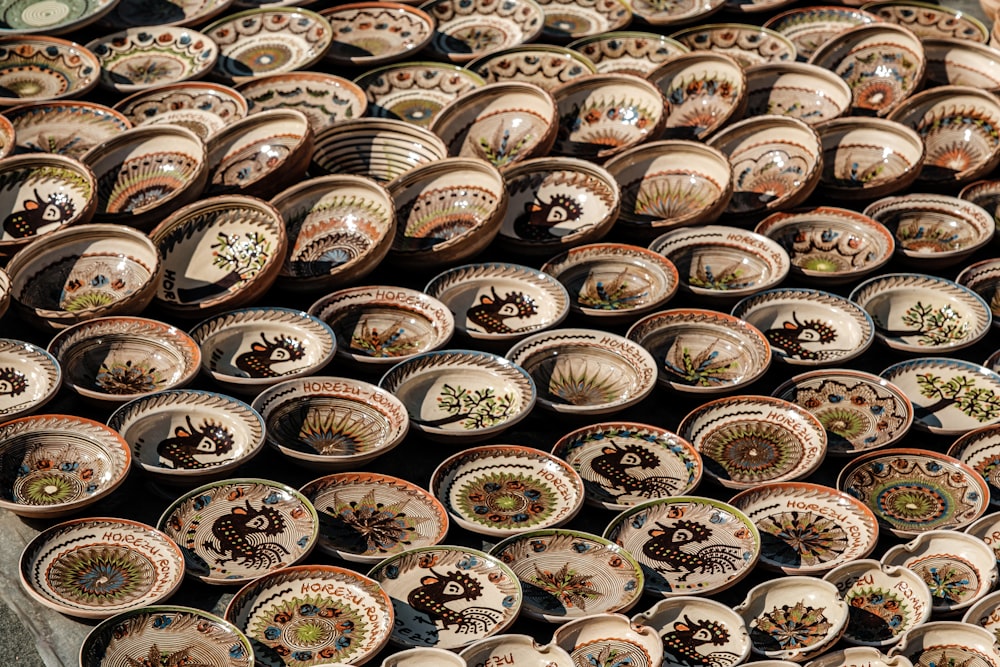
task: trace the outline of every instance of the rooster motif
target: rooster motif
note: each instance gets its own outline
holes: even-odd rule
[[[59,224],[71,218],[75,212],[75,207],[71,199],[64,192],[56,192],[49,194],[47,201],[43,199],[35,188],[34,193],[34,199],[26,199],[23,203],[24,210],[9,214],[5,219],[3,225],[4,231],[13,238],[23,238],[36,235],[39,229],[47,225]]]
[[[706,542],[712,535],[711,529],[702,524],[686,520],[679,520],[670,527],[656,522],[657,527],[648,531],[650,538],[642,547],[643,554],[650,559],[663,565],[655,568],[658,572],[683,573],[677,580],[683,582],[693,573],[714,574],[736,569],[742,562],[740,548],[734,545],[714,544],[697,549],[690,546]]]
[[[458,571],[451,571],[442,576],[431,569],[431,575],[425,576],[421,579],[421,586],[411,591],[407,598],[407,603],[416,611],[425,614],[432,623],[439,624],[445,630],[455,625],[455,631],[460,634],[484,635],[503,619],[503,614],[496,610],[484,607],[468,607],[458,610],[447,605],[462,600],[473,601],[482,596],[482,585],[471,575]]]
[[[180,425],[174,429],[174,437],[164,439],[157,447],[157,452],[161,459],[176,469],[198,469],[214,465],[218,461],[204,462],[199,460],[198,456],[218,457],[231,451],[234,444],[234,435],[221,425],[209,420],[203,422],[200,429],[194,427],[190,416],[186,416],[186,427]]]
[[[513,328],[506,323],[509,318],[524,319],[531,317],[537,313],[537,306],[531,297],[521,292],[509,292],[502,298],[498,295],[495,288],[491,286],[491,295],[480,295],[480,303],[468,309],[466,315],[468,321],[484,332],[494,334],[507,334],[525,331],[528,327],[517,329]]]
[[[283,374],[271,368],[274,364],[297,361],[304,357],[305,351],[303,343],[297,339],[283,335],[276,336],[273,340],[269,340],[264,332],[260,334],[262,342],[253,342],[250,350],[238,356],[234,364],[251,378],[268,378],[277,377]]]
[[[279,564],[290,552],[281,545],[267,539],[284,532],[286,525],[285,519],[276,509],[262,505],[260,509],[253,508],[248,499],[243,507],[235,507],[231,512],[216,519],[212,526],[212,538],[203,542],[203,548],[219,556],[215,559],[217,564],[221,565],[228,562],[239,562],[242,566],[258,569],[269,568]]]
[[[570,222],[575,222],[580,219],[583,213],[583,206],[571,196],[556,192],[546,203],[537,197],[532,201],[525,204],[524,212],[515,219],[513,225],[514,232],[522,239],[532,241],[551,241],[559,238],[562,234],[554,233],[554,228],[561,223]]]
[[[729,640],[730,633],[721,623],[708,619],[693,621],[685,614],[683,620],[674,622],[672,629],[662,634],[661,638],[664,648],[664,665],[675,665],[681,667],[726,667],[736,664],[740,658],[738,654],[726,651],[717,651],[702,653],[699,649],[707,645],[722,646]]]
[[[28,384],[27,378],[24,373],[13,367],[4,367],[0,369],[0,395],[16,396],[25,392],[27,388]]]
[[[636,468],[644,470],[654,469],[661,463],[655,454],[642,446],[633,444],[621,447],[612,440],[608,446],[602,448],[602,454],[591,460],[589,464],[593,471],[605,479],[613,488],[622,490],[621,495],[636,495],[648,498],[673,495],[678,487],[679,478],[664,476],[638,477],[631,470]]]
[[[820,360],[839,355],[842,350],[816,350],[811,347],[815,345],[828,345],[837,339],[837,331],[829,324],[816,320],[808,320],[800,322],[793,312],[791,321],[784,321],[781,327],[765,330],[764,334],[771,346],[784,352],[788,357],[806,360]]]

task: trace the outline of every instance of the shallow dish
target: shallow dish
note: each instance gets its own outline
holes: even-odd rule
[[[114,108],[136,126],[169,124],[178,125],[193,132],[203,141],[226,126],[246,116],[248,112],[248,101],[238,92],[226,86],[203,82],[184,82],[138,92],[117,103]]]
[[[573,659],[565,650],[553,643],[540,645],[530,635],[504,634],[479,640],[461,651],[459,655],[465,664],[484,665],[492,661],[508,659],[516,661],[512,663],[526,667],[574,667]]]
[[[881,21],[875,15],[854,7],[836,6],[813,6],[794,9],[777,15],[767,20],[762,26],[771,29],[788,38],[796,47],[797,55],[800,60],[807,60],[815,50],[837,35],[859,25],[866,25]]]
[[[300,565],[267,574],[239,590],[226,607],[226,619],[242,630],[253,643],[257,664],[269,667],[285,667],[290,664],[313,664],[350,661],[354,664],[363,664],[376,655],[388,642],[394,619],[391,599],[376,582],[349,569],[325,565]]]
[[[919,2],[911,0],[883,0],[865,4],[864,9],[885,21],[906,27],[921,39],[930,38],[946,38],[959,39],[970,42],[985,43],[989,40],[989,31],[985,25],[969,13],[948,7],[928,2]]]
[[[22,35],[37,34],[58,35],[78,30],[100,19],[117,6],[117,0],[87,0],[83,2],[73,2],[66,0],[52,2],[30,0],[20,3],[5,3],[2,19],[0,19],[0,35]]]
[[[39,409],[55,397],[61,387],[62,379],[62,371],[54,357],[40,347],[28,342],[7,338],[0,338],[0,423],[29,414]]]
[[[796,57],[795,45],[779,33],[772,30],[753,25],[737,23],[724,23],[722,24],[705,24],[684,29],[669,36],[695,51],[707,50],[728,55],[741,64],[744,68],[767,62],[794,61]]]
[[[117,432],[95,421],[71,415],[40,415],[16,419],[0,424],[0,507],[27,518],[49,519],[74,513],[106,497],[122,484],[130,470],[131,454],[127,443]]]
[[[372,70],[358,77],[355,82],[363,91],[368,103],[368,111],[370,116],[405,121],[419,126],[428,127],[441,108],[462,94],[485,84],[484,80],[477,74],[463,67],[449,64],[428,62],[405,62]]]
[[[272,109],[290,109],[304,113],[314,134],[341,121],[365,116],[369,104],[363,90],[357,85],[344,78],[327,73],[295,71],[287,73],[256,77],[237,86],[237,91],[245,98],[250,113],[258,113]]]
[[[203,24],[226,10],[233,4],[233,0],[149,0],[121,0],[106,18],[107,23],[117,29],[140,27],[151,25],[166,25],[187,26]]]
[[[650,627],[658,633],[663,644],[664,664],[708,663],[721,667],[731,667],[746,661],[750,654],[751,644],[743,619],[729,607],[713,600],[692,596],[679,596],[659,601],[646,611],[632,617],[632,622],[641,627]]]
[[[956,279],[957,283],[973,291],[988,303],[991,313],[994,327],[1000,327],[1000,262],[996,259],[987,259],[969,265],[960,272]]]
[[[1000,189],[997,188],[1000,181],[994,180],[983,180],[977,181],[966,186],[958,193],[958,197],[971,202],[985,209],[993,216],[996,222],[1000,216]]]
[[[423,10],[397,2],[360,2],[343,4],[323,10],[321,14],[330,24],[334,37],[324,59],[334,67],[370,66],[384,64],[404,59],[421,51],[432,39],[436,25],[435,20]]]
[[[701,455],[707,475],[726,488],[749,489],[764,483],[793,481],[805,478],[817,469],[825,456],[827,441],[825,429],[811,413],[790,402],[765,396],[740,395],[712,400],[695,409],[684,417],[677,429],[678,435],[691,442]]]
[[[466,68],[482,77],[486,84],[509,81],[519,81],[533,84],[548,91],[570,81],[597,73],[594,65],[583,54],[565,47],[543,44],[529,44],[488,53],[467,64]],[[618,0],[604,0],[609,3],[618,4]]]
[[[989,505],[989,490],[981,476],[970,467],[951,457],[921,449],[886,449],[864,454],[848,463],[841,471],[837,480],[837,488],[861,500],[874,512],[882,527],[898,537],[912,537],[928,531],[961,528],[981,517]]]
[[[948,449],[947,454],[971,467],[983,477],[990,489],[990,501],[992,506],[1000,506],[1000,439],[1000,424],[976,428],[967,432],[954,441]],[[989,541],[987,535],[974,532],[970,526],[969,532]]]
[[[309,482],[299,490],[316,507],[320,522],[318,549],[347,561],[372,564],[409,549],[436,545],[443,541],[449,527],[449,517],[443,505],[429,492],[406,480],[376,473],[359,473],[350,472],[329,475]]]
[[[635,625],[623,614],[603,613],[573,620],[558,628],[553,635],[553,642],[572,655],[574,664],[580,667],[623,660],[627,660],[630,667],[655,667],[663,661],[663,648],[658,635],[652,628]]]
[[[201,78],[213,68],[219,55],[218,46],[209,38],[196,31],[182,28],[147,26],[118,32],[89,42],[86,47],[97,56],[101,66],[100,84],[105,88],[120,93],[129,93],[153,87]]]
[[[921,40],[924,47],[927,62],[926,69],[926,79],[928,84],[940,86],[947,85],[956,85],[967,86],[995,93],[1000,91],[1000,52],[993,47],[963,39],[943,38],[926,38]]]
[[[132,127],[131,121],[122,114],[100,104],[76,101],[57,101],[20,105],[4,112],[14,130],[17,153],[53,153],[78,159],[91,148]]]
[[[93,53],[76,43],[53,37],[43,36],[0,36],[0,107],[17,105],[34,102],[42,102],[81,96],[93,89],[99,81],[101,69],[99,61]]]
[[[447,148],[438,136],[426,129],[401,120],[370,118],[361,118],[339,122],[319,133],[315,138],[313,154],[309,172],[316,175],[331,174],[356,174],[384,183],[392,180],[423,164],[439,161],[448,155]]]
[[[684,2],[672,3],[665,3],[654,0],[635,0],[629,3],[635,16],[651,26],[665,27],[682,25],[703,20],[722,10],[725,5],[725,0],[688,0]]]
[[[973,661],[980,661],[984,664],[994,665],[1000,662],[1000,657],[995,644],[993,634],[984,628],[955,621],[937,621],[924,624],[909,631],[889,653],[893,656],[902,656],[908,659],[913,665],[938,663],[942,660],[953,660],[957,663]]]
[[[642,566],[645,577],[645,592],[666,597],[695,594],[704,595],[723,590],[743,579],[753,568],[759,558],[761,546],[760,535],[752,521],[735,507],[712,499],[689,496],[676,496],[637,505],[617,515],[608,526],[603,536],[625,548]]]
[[[850,89],[844,81],[835,74],[818,66],[795,62],[780,62],[753,66],[746,71],[748,96],[747,114],[752,116],[769,114],[793,117],[812,125],[843,115],[849,108],[852,98]]]
[[[747,76],[740,64],[730,56],[710,51],[697,51],[674,56],[646,76],[660,89],[668,104],[664,136],[671,139],[703,140],[727,123],[732,118],[742,116],[747,104]]]
[[[537,3],[541,6],[544,16],[542,35],[543,40],[562,43],[581,38],[598,35],[626,28],[633,18],[630,4],[620,0],[589,0],[585,3],[580,3],[570,0],[541,0]]]
[[[519,365],[497,355],[473,350],[443,350],[410,356],[389,369],[379,382],[379,386],[397,397],[405,406],[412,427],[429,438],[456,443],[469,443],[486,439],[501,433],[528,416],[536,402],[537,392],[531,375]]]
[[[688,48],[675,40],[653,32],[615,31],[574,40],[567,47],[578,51],[591,61],[599,73],[619,72],[646,76],[670,58],[688,52]],[[632,3],[634,9],[638,6],[642,6],[642,2]]]
[[[465,63],[490,52],[534,41],[542,32],[544,25],[544,13],[540,5],[533,0],[511,0],[507,2],[494,2],[490,0],[431,0],[421,5],[421,9],[428,13],[438,24],[426,49],[438,59],[458,63]]]
[[[31,540],[21,553],[19,569],[22,586],[34,600],[61,613],[80,618],[107,618],[116,614],[155,604],[169,598],[183,582],[184,562],[180,549],[168,536],[145,524],[118,518],[84,518],[58,524],[43,531]]]

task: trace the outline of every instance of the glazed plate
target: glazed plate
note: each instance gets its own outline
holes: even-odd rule
[[[545,16],[541,6],[533,0],[508,0],[504,2],[494,2],[490,0],[432,0],[420,6],[438,22],[427,49],[439,59],[459,63],[464,63],[487,53],[533,41],[542,33]]]
[[[880,21],[874,14],[853,7],[843,6],[814,6],[795,9],[774,16],[764,23],[764,27],[772,29],[789,39],[796,47],[797,55],[800,60],[808,59],[815,50],[837,35],[859,25],[866,25]]]
[[[246,100],[250,114],[277,108],[292,109],[305,113],[314,134],[340,121],[364,116],[368,106],[364,91],[355,84],[339,76],[317,72],[295,72],[257,77],[238,86],[237,90]]]
[[[903,0],[884,0],[866,3],[865,9],[885,21],[905,27],[922,39],[929,38],[948,38],[965,40],[971,42],[986,43],[990,37],[986,27],[970,13],[946,6],[939,6],[932,3]]]
[[[565,47],[546,44],[529,44],[491,52],[467,64],[467,68],[483,78],[486,83],[495,83],[503,81],[521,81],[534,84],[548,91],[552,90],[569,81],[597,73],[593,64],[584,56],[577,52]],[[618,4],[618,0],[607,0],[607,2]]]
[[[120,93],[128,93],[148,88],[200,78],[209,72],[215,64],[219,51],[217,45],[209,38],[196,31],[182,28],[148,26],[114,33],[88,43],[87,47],[96,55],[101,65],[101,86]]]
[[[11,121],[15,131],[17,152],[22,153],[46,152],[59,154],[78,159],[91,148],[132,127],[131,122],[123,115],[107,107],[87,102],[63,101],[24,105],[5,112],[5,116]]]
[[[334,38],[325,56],[326,61],[337,67],[363,66],[368,67],[405,59],[421,51],[432,39],[435,28],[435,20],[422,10],[399,3],[360,2],[343,4],[323,11],[323,15],[331,25]]]
[[[179,125],[193,132],[204,141],[216,132],[246,116],[248,111],[248,104],[241,94],[229,87],[203,82],[184,82],[137,92],[115,105],[115,109],[136,126],[160,124]]]
[[[841,200],[870,200],[903,190],[919,176],[926,150],[919,134],[903,124],[880,118],[864,118],[852,116],[825,121],[816,127],[821,139],[823,152],[822,187]]]
[[[75,31],[98,20],[114,9],[119,2],[115,0],[7,0],[0,5],[0,35],[20,35],[37,34],[58,35]]]
[[[747,77],[740,64],[730,56],[710,51],[699,50],[675,56],[647,75],[649,80],[658,86],[668,103],[664,136],[669,139],[704,140],[734,117],[742,115],[747,103]]]
[[[1000,327],[1000,262],[996,259],[986,259],[967,266],[959,273],[956,279],[957,283],[972,290],[988,303],[995,328]]]
[[[670,36],[694,51],[707,50],[728,55],[745,67],[771,62],[793,61],[797,58],[794,44],[776,31],[748,24],[732,23],[723,24],[705,24],[685,29]]]
[[[601,73],[622,72],[644,76],[652,72],[670,58],[688,52],[688,48],[676,41],[654,32],[615,31],[582,38],[569,43],[568,47],[578,51],[593,63],[597,71]],[[632,7],[642,6],[643,2],[635,2]],[[714,5],[721,7],[721,2],[715,2]]]
[[[46,36],[21,36],[19,31],[15,36],[0,37],[0,107],[36,102],[44,102],[80,96],[94,88],[99,81],[101,68],[97,57],[87,49],[73,42]]]
[[[464,664],[483,665],[500,660],[506,660],[525,667],[574,667],[574,662],[570,654],[554,643],[539,645],[530,635],[512,634],[504,634],[480,640],[461,651],[458,657]]]
[[[747,115],[773,114],[797,118],[811,125],[840,116],[847,111],[851,101],[851,91],[845,82],[833,73],[818,66],[795,62],[755,65],[746,72],[748,96]]]
[[[183,26],[200,25],[225,11],[233,4],[233,0],[121,0],[107,17],[107,22],[115,28],[120,29],[158,25],[172,25]]]
[[[405,121],[419,126],[428,127],[439,111],[461,94],[482,86],[485,82],[479,75],[460,66],[440,63],[413,63],[407,62],[376,69],[366,73],[356,79],[355,83],[362,88],[369,104],[369,114],[375,117]]]
[[[6,421],[29,414],[43,406],[57,394],[62,382],[62,371],[54,357],[43,349],[27,342],[3,337],[0,341],[0,420]]]

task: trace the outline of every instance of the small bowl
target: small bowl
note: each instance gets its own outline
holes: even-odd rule
[[[981,598],[965,612],[962,618],[964,624],[972,625],[981,627],[992,633],[996,638],[997,634],[997,616],[998,602],[1000,602],[1000,592],[993,592]]]
[[[733,171],[734,192],[725,212],[738,216],[752,216],[795,207],[802,204],[818,185],[822,173],[823,151],[819,135],[809,125],[795,118],[780,116],[762,116],[735,123],[710,139],[707,144],[721,151],[730,161]]]
[[[568,48],[578,51],[591,61],[599,73],[609,73],[618,72],[646,76],[672,57],[689,52],[687,47],[665,36],[652,32],[627,32],[614,31],[575,40],[568,44]],[[633,9],[642,3],[633,3]]]
[[[50,609],[75,617],[101,619],[161,602],[177,591],[183,581],[184,563],[181,551],[168,536],[145,524],[118,518],[84,518],[58,524],[41,532],[30,541],[21,553],[19,571],[22,586],[35,601]]]
[[[16,418],[25,416],[39,409],[55,397],[62,383],[62,371],[54,357],[40,347],[28,342],[7,338],[0,338],[0,423]]]
[[[410,549],[437,545],[443,541],[449,529],[449,517],[443,505],[429,492],[406,480],[376,473],[360,473],[349,472],[328,475],[308,483],[299,490],[317,509],[320,520],[319,550],[349,562],[376,564],[387,557]]]
[[[706,660],[721,667],[725,667],[744,663],[750,654],[751,644],[743,619],[728,606],[710,599],[693,596],[679,596],[658,601],[646,611],[632,617],[632,622],[641,627],[650,627],[659,634],[663,647],[665,664],[683,664],[688,660]]]
[[[465,444],[484,440],[502,433],[529,415],[536,402],[537,394],[532,377],[526,370],[502,357],[484,352],[469,350],[442,350],[414,355],[390,368],[379,382],[379,387],[396,396],[405,406],[412,428],[433,440]]]
[[[538,0],[544,14],[542,40],[551,42],[564,43],[581,38],[605,34],[626,28],[632,20],[632,10],[630,4],[621,0],[601,0],[586,4],[580,4],[571,0]]]
[[[695,51],[712,51],[730,56],[744,68],[768,62],[795,61],[796,57],[795,47],[787,38],[772,30],[753,25],[738,23],[724,23],[720,24],[704,24],[682,30],[669,36]]]
[[[94,224],[69,227],[43,236],[19,251],[8,263],[7,270],[11,279],[11,294],[16,309],[26,322],[46,330],[57,330],[98,317],[140,313],[152,300],[159,277],[160,259],[156,248],[146,236],[137,230],[118,225]]]
[[[557,155],[602,161],[648,140],[658,138],[665,125],[669,106],[656,84],[634,75],[613,73],[609,74],[595,74],[570,81],[551,90],[559,112],[559,126],[556,141],[551,151]]]
[[[634,625],[625,615],[605,613],[592,615],[572,621],[558,628],[553,635],[553,642],[572,655],[576,666],[614,663],[615,660],[625,659],[630,667],[655,667],[663,662],[663,648],[659,637],[652,628]]]
[[[334,67],[370,66],[384,64],[404,59],[419,52],[428,45],[434,34],[436,22],[429,14],[418,8],[395,2],[358,2],[339,5],[319,12],[330,23],[334,36],[333,41],[325,55],[325,61]]]
[[[272,197],[285,188],[302,181],[309,163],[313,148],[313,133],[305,113],[292,109],[276,109],[253,114],[230,125],[213,135],[207,143],[207,161],[209,176],[205,191],[205,195],[241,194],[265,198]]]
[[[89,0],[77,5],[61,2],[51,5],[30,2],[10,8],[0,23],[0,35],[22,35],[37,34],[58,35],[75,31],[89,25],[103,17],[117,5],[116,0]]]
[[[53,153],[76,159],[80,158],[93,146],[104,142],[116,135],[131,128],[132,124],[125,116],[103,105],[77,101],[56,101],[21,105],[3,112],[13,128],[17,153]]]
[[[644,347],[658,362],[658,380],[661,385],[682,393],[703,395],[725,393],[748,386],[761,378],[770,366],[772,356],[771,349],[764,335],[754,326],[733,316],[707,309],[673,309],[650,314],[637,322],[627,331],[627,337]]]
[[[666,63],[645,76],[660,89],[669,106],[665,125],[664,136],[671,139],[703,140],[730,121],[743,115],[747,102],[747,79],[742,67],[735,59],[727,55],[710,51],[696,51],[671,57]]]
[[[480,640],[462,650],[459,655],[465,664],[484,665],[499,659],[509,659],[524,667],[574,667],[575,663],[567,651],[555,644],[539,645],[531,635],[504,634]]]
[[[375,581],[346,568],[324,565],[298,565],[267,574],[240,589],[226,607],[226,619],[242,630],[251,640],[258,663],[267,665],[295,663],[316,664],[332,661],[361,665],[368,661],[387,645],[393,626],[394,616],[391,599]],[[309,632],[310,640],[302,637]]]
[[[955,85],[967,86],[993,93],[1000,92],[1000,52],[993,47],[963,39],[943,38],[926,38],[921,40],[925,51],[926,61],[926,80],[928,84],[936,86]]]
[[[907,434],[914,420],[913,405],[901,389],[883,378],[860,371],[838,369],[834,370],[813,370],[793,377],[773,392],[774,397],[791,402],[807,410],[817,418],[826,430],[828,443],[827,454],[831,456],[849,456],[896,444]]]
[[[155,227],[149,235],[160,251],[163,261],[163,278],[157,287],[156,304],[166,312],[181,318],[206,317],[247,304],[263,295],[275,281],[285,258],[287,241],[284,222],[278,210],[264,201],[243,195],[222,195],[201,200],[178,210]]]
[[[550,92],[555,88],[570,81],[597,73],[595,66],[582,54],[566,47],[543,44],[529,44],[488,53],[467,64],[467,68],[481,77],[487,83],[514,81],[530,83]],[[620,5],[618,0],[601,0],[606,4]]]
[[[904,125],[886,119],[849,117],[826,121],[815,127],[822,141],[823,163],[820,180],[821,189],[837,200],[872,200],[906,189],[920,174],[926,151],[920,135]]]
[[[932,600],[930,590],[919,575],[908,568],[885,564],[876,560],[862,559],[843,564],[824,575],[823,579],[834,584],[849,607],[849,621],[843,636],[844,644],[882,648],[896,644],[904,633],[930,620]]]
[[[656,379],[656,365],[651,355],[637,343],[615,334],[589,329],[556,329],[530,336],[515,344],[507,353],[507,358],[528,372],[539,389],[538,402],[545,409],[565,415],[595,416],[619,412],[640,402],[652,392]]]
[[[961,271],[956,279],[956,283],[973,291],[988,303],[991,313],[994,327],[1000,327],[1000,262],[996,259],[987,259],[969,265]]]
[[[510,445],[492,445],[466,449],[444,460],[432,473],[429,489],[444,506],[457,524],[470,531],[483,535],[505,537],[520,534],[527,530],[554,528],[572,520],[583,507],[584,489],[582,480],[575,470],[563,460],[537,449]]]
[[[205,583],[216,585],[246,584],[273,571],[293,565],[306,558],[316,544],[318,533],[318,517],[311,503],[299,492],[281,483],[261,479],[232,478],[201,486],[179,497],[160,516],[157,527],[177,543],[184,554],[187,576]]]
[[[451,157],[418,166],[388,183],[387,189],[394,202],[397,218],[395,233],[389,253],[391,263],[396,266],[411,268],[437,266],[465,261],[482,252],[498,234],[507,210],[508,198],[503,176],[492,164],[482,159],[463,157]]]
[[[319,72],[295,72],[258,77],[237,86],[237,90],[246,100],[250,114],[254,114],[273,109],[287,109],[299,111],[306,115],[311,129],[315,134],[337,123],[348,119],[364,117],[368,107],[367,98],[359,86],[342,77]]]
[[[430,130],[441,138],[450,155],[483,159],[500,169],[531,158],[547,155],[555,143],[559,126],[559,115],[555,100],[550,93],[532,84],[509,81],[482,86],[461,95],[440,110],[430,125]],[[512,0],[512,4],[534,0]]]
[[[923,79],[926,61],[920,39],[906,28],[892,24],[879,22],[855,27],[836,35],[814,51],[807,62],[831,70],[845,80],[852,90],[853,100],[849,114],[886,117],[918,89]]]
[[[791,273],[798,278],[823,285],[851,283],[884,267],[892,258],[895,246],[893,235],[882,224],[867,216],[848,209],[824,206],[772,214],[756,225],[754,231],[777,242],[788,252],[791,262]]]
[[[227,83],[237,83],[260,76],[308,69],[321,60],[331,46],[334,36],[330,23],[322,16],[312,11],[294,7],[273,6],[257,8],[227,15],[200,30],[219,45],[220,55],[212,71],[213,77]]]
[[[1000,181],[992,180],[984,180],[972,183],[966,186],[959,192],[958,197],[971,202],[985,209],[994,217],[994,221],[1000,225],[997,218],[1000,217],[1000,191],[997,187]]]
[[[986,26],[971,14],[950,7],[928,2],[919,2],[911,0],[883,0],[865,4],[864,9],[885,21],[906,27],[920,38],[949,38],[984,44],[989,40],[990,33]]]
[[[650,244],[650,249],[663,255],[677,267],[683,288],[697,297],[729,302],[777,286],[786,278],[791,266],[788,254],[779,244],[764,236],[734,227],[714,225],[705,225],[700,227],[676,229],[661,235]]]
[[[733,306],[732,315],[747,322],[763,332],[776,359],[789,365],[815,366],[838,366],[864,353],[874,341],[874,326],[871,316],[857,304],[833,293],[804,288],[786,288],[765,291],[745,298]]]
[[[754,116],[769,114],[793,117],[811,125],[842,116],[848,109],[852,100],[851,91],[843,79],[831,72],[818,66],[795,62],[781,62],[753,66],[746,70],[748,96],[747,115]]]
[[[87,635],[80,650],[80,667],[100,667],[110,661],[125,665],[136,656],[149,656],[153,650],[160,655],[162,661],[182,661],[192,655],[204,663],[224,665],[228,667],[254,667],[254,652],[248,639],[238,628],[224,620],[199,609],[189,607],[156,605],[129,611],[102,622]]]
[[[697,594],[706,595],[718,592],[734,585],[748,575],[758,561],[761,545],[759,533],[751,520],[733,506],[713,499],[689,496],[675,496],[634,506],[613,518],[602,536],[626,548],[643,567],[646,594],[668,597]]]
[[[136,127],[90,149],[81,159],[93,172],[97,180],[97,196],[96,221],[123,224],[147,231],[157,222],[200,196],[208,178],[206,150],[200,138],[190,130],[172,125],[159,125],[154,127]]]
[[[22,35],[0,37],[0,78],[5,82],[0,92],[0,107],[11,106],[35,102],[42,102],[82,96],[94,88],[99,81],[101,68],[97,57],[87,49],[73,42],[43,35]]]
[[[482,55],[498,50],[534,41],[543,31],[544,13],[540,5],[533,0],[515,0],[499,3],[488,0],[431,0],[421,5],[421,9],[428,13],[437,23],[436,29],[426,49],[435,59],[458,63],[466,63]]]
[[[937,664],[942,660],[953,660],[958,664],[976,661],[986,665],[994,665],[1000,663],[1000,657],[995,644],[993,634],[984,628],[962,622],[950,621],[938,621],[924,624],[907,632],[899,643],[890,651],[890,655],[907,657],[913,665],[930,664],[932,660]]]
[[[211,135],[248,114],[248,102],[241,94],[229,87],[203,82],[184,82],[138,92],[117,103],[114,108],[136,126],[169,124],[178,125],[193,132],[203,141],[207,140]]]
[[[972,345],[985,336],[991,325],[991,314],[987,303],[973,291],[956,283],[930,275],[898,273],[878,276],[864,281],[852,291],[849,298],[863,308],[873,317],[877,339],[891,349],[918,354],[943,354]]]
[[[925,450],[894,448],[864,454],[848,463],[840,472],[837,481],[837,488],[859,499],[875,512],[882,528],[899,537],[908,538],[930,531],[961,528],[981,517],[989,505],[989,490],[981,476],[970,467],[951,457]]]
[[[801,662],[825,652],[835,644],[847,627],[849,609],[834,584],[823,580],[805,576],[787,576],[759,584],[751,589],[742,603],[733,608],[747,624],[754,653],[770,659],[780,659]]]
[[[547,273],[516,264],[494,263],[464,265],[450,269],[432,278],[423,291],[449,308],[455,318],[457,331],[482,345],[510,344],[535,332],[558,326],[569,313],[569,297],[563,285]]]
[[[991,425],[976,428],[967,432],[956,439],[947,450],[947,454],[971,467],[982,476],[989,486],[991,506],[996,507],[1000,506],[1000,468],[996,465],[1000,457],[1000,425]],[[992,529],[988,535],[977,533],[970,527],[969,532],[987,540],[992,533]]]
[[[308,313],[329,324],[337,336],[337,359],[374,370],[387,367],[415,355],[440,348],[448,343],[455,331],[454,317],[449,309],[439,301],[417,290],[391,286],[364,286],[343,289],[325,296],[310,306]]]
[[[421,127],[399,120],[368,118],[341,121],[316,135],[309,173],[316,175],[356,174],[384,183],[392,180],[423,164],[439,161],[448,155],[448,150],[437,135]]]
[[[441,109],[460,95],[485,84],[484,80],[477,74],[463,67],[449,64],[429,62],[406,62],[374,69],[358,77],[354,82],[364,91],[368,104],[368,116],[403,121],[422,127],[428,127]]]
[[[58,362],[63,371],[63,384],[85,399],[106,404],[121,404],[154,392],[184,387],[198,375],[201,358],[199,347],[187,334],[163,322],[139,317],[115,316],[88,320],[62,330],[49,343],[47,350]]]
[[[313,471],[336,471],[360,467],[389,452],[404,440],[409,428],[405,406],[388,392],[363,381],[339,377],[311,376],[306,378],[288,380],[262,391],[253,402],[253,407],[260,413],[266,424],[268,444],[294,463]]]
[[[109,90],[126,94],[153,87],[201,78],[212,69],[219,54],[218,46],[209,38],[193,30],[166,26],[146,26],[117,32],[89,42],[86,47],[98,58],[101,66],[100,85]]]
[[[207,0],[195,2],[162,3],[145,0],[124,0],[115,4],[114,8],[106,17],[104,22],[117,29],[144,27],[150,25],[167,25],[184,26],[201,25],[227,10],[233,4],[233,0]]]
[[[853,7],[837,6],[809,6],[790,10],[779,14],[767,20],[762,26],[772,29],[787,38],[796,46],[797,56],[800,60],[807,60],[815,50],[837,35],[856,26],[880,22],[880,19],[873,14]]]

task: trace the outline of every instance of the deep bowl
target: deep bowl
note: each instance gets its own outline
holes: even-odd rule
[[[926,77],[928,84],[939,86],[950,85],[967,86],[995,93],[1000,91],[1000,52],[993,47],[961,39],[947,38],[926,38],[922,40],[927,61],[926,70]]]
[[[7,338],[0,338],[0,420],[5,421],[27,415],[39,409],[55,397],[62,385],[62,371],[54,357],[40,347],[28,342]]]
[[[248,111],[247,101],[241,94],[229,87],[205,82],[184,82],[155,88],[135,93],[117,103],[114,109],[122,114],[135,126],[168,124],[181,126],[193,132],[203,141],[229,124],[245,117]]]
[[[104,105],[78,101],[56,101],[20,105],[3,112],[13,128],[14,143],[9,147],[20,153],[53,153],[78,159],[91,148],[132,127],[130,120],[120,113]]]
[[[311,174],[357,174],[384,183],[402,175],[420,165],[440,160],[448,155],[448,150],[437,135],[421,127],[399,120],[371,118],[359,118],[340,122],[319,133],[315,138],[315,147],[310,168]]]
[[[669,106],[665,125],[664,136],[671,139],[704,140],[735,117],[742,116],[747,104],[747,81],[746,74],[740,64],[730,56],[710,51],[697,51],[674,56],[646,76],[663,94]]]
[[[747,114],[751,116],[770,114],[796,118],[810,125],[814,125],[840,116],[847,112],[852,99],[850,87],[840,77],[826,69],[813,65],[795,62],[780,62],[753,66],[746,71],[748,95]]]
[[[318,72],[294,72],[258,77],[237,86],[237,92],[245,98],[250,113],[258,113],[272,109],[292,109],[304,113],[314,134],[347,119],[364,117],[368,108],[368,101],[363,90],[359,86],[340,76]]]

